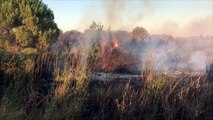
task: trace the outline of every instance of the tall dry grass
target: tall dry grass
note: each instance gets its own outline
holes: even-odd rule
[[[168,120],[175,119],[191,119],[195,120],[204,119],[213,119],[213,83],[205,80],[206,79],[205,75],[196,76],[184,75],[173,77],[162,74],[158,74],[154,69],[153,61],[149,61],[144,69],[142,76],[139,81],[133,83],[129,82],[122,83],[110,80],[105,82],[101,81],[89,81],[90,67],[89,70],[87,64],[78,63],[78,59],[76,65],[73,65],[74,58],[71,53],[65,52],[62,53],[57,51],[52,53],[44,53],[27,56],[23,54],[19,54],[15,56],[9,53],[1,52],[0,63],[1,86],[0,111],[0,119],[51,119],[55,120],[62,119],[164,119]]]

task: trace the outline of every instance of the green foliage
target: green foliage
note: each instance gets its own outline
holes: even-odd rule
[[[44,4],[39,0],[5,0],[0,2],[0,84],[0,91],[1,89],[0,98],[0,112],[3,114],[0,114],[0,120],[3,116],[6,119],[26,119],[23,116],[29,108],[33,111],[34,108],[38,107],[38,104],[34,104],[38,100],[43,101],[38,97],[42,91],[38,92],[41,87],[37,84],[41,84],[42,81],[39,73],[47,73],[47,68],[44,67],[47,61],[42,58],[40,54],[43,51],[47,50],[48,46],[53,43],[57,38],[60,32],[56,25],[52,11]],[[23,108],[23,104],[25,105]]]
[[[99,43],[94,43],[93,47],[90,49],[88,56],[88,64],[89,66],[88,67],[93,69],[94,67],[94,69],[98,66],[96,66],[98,62],[99,58],[101,54],[101,47]]]
[[[40,51],[47,49],[48,46],[54,42],[57,38],[60,32],[60,31],[57,27],[56,23],[54,21],[54,16],[51,10],[43,3],[39,0],[8,0],[0,3],[0,38],[1,42],[7,44],[7,43],[11,46],[15,46],[19,49],[16,52],[20,50],[20,49],[29,48],[34,48]]]
[[[48,102],[47,105],[45,109],[45,113],[43,116],[45,120],[50,120],[67,119],[81,119],[81,115],[83,110],[84,112],[84,107],[83,105],[84,103],[87,99],[88,95],[83,91],[74,87],[69,87],[67,93],[62,96],[54,96],[49,104]]]
[[[166,78],[164,75],[156,75],[153,79],[146,82],[146,85],[145,85],[148,92],[148,95],[151,99],[153,103],[154,104],[158,104],[159,100],[162,99],[163,91],[165,86]]]
[[[92,37],[93,40],[92,45],[89,51],[87,60],[88,64],[88,68],[91,68],[89,69],[94,70],[97,66],[98,61],[101,54],[101,45],[100,43],[101,37],[103,26],[103,25],[95,23],[94,21],[90,26],[90,30],[95,31],[96,34]]]

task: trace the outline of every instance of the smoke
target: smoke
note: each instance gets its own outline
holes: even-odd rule
[[[193,55],[192,53],[189,63],[190,61],[191,65],[195,66],[194,67],[194,69],[200,70],[204,70],[207,65],[206,66],[207,60],[207,59],[204,51],[195,51],[194,53],[193,51]]]
[[[182,29],[182,34],[185,35],[191,36],[196,35],[211,35],[212,37],[213,33],[213,14],[212,16],[208,16],[204,18],[196,19],[193,20],[186,24]]]
[[[196,36],[203,35],[208,36],[206,35],[212,36],[213,34],[213,16],[211,15],[212,16],[207,16],[203,18],[199,18],[193,19],[181,27],[178,23],[171,20],[166,20],[168,21],[163,22],[160,28],[154,28],[156,29],[151,31],[155,33],[169,34],[175,36],[186,36],[184,37]]]
[[[105,16],[107,21],[110,26],[117,26],[117,25],[122,23],[122,20],[123,12],[125,8],[125,1],[120,1],[120,0],[118,1],[103,1],[104,10],[105,12]]]
[[[155,62],[155,69],[159,71],[169,71],[176,68],[181,69],[190,69],[196,71],[204,71],[208,62],[213,60],[213,51],[212,47],[213,43],[213,36],[209,36],[203,37],[205,36],[183,37],[174,37],[170,35],[160,34],[162,35],[156,34],[152,34],[146,38],[147,39],[137,41],[133,41],[131,37],[131,32],[123,34],[115,32],[114,31],[114,35],[118,36],[121,46],[122,46],[127,49],[132,54],[138,58],[140,58],[142,66],[145,62],[146,64],[146,58],[150,56],[154,56],[153,58]],[[125,36],[125,38],[123,37],[121,36]]]
[[[128,31],[110,31],[87,29],[84,33],[72,32],[80,36],[78,38],[76,35],[64,34],[66,36],[74,37],[78,43],[78,48],[81,52],[82,57],[80,62],[84,64],[87,60],[87,57],[91,48],[92,48],[95,43],[99,42],[102,49],[106,45],[110,43],[115,36],[119,45],[119,49],[124,50],[128,52],[136,58],[140,59],[140,61],[134,69],[140,71],[141,69],[141,65],[145,64],[147,59],[145,59],[151,55],[155,62],[155,69],[159,71],[169,71],[173,69],[179,68],[183,69],[188,68],[192,69],[195,71],[204,71],[206,67],[207,63],[213,62],[213,47],[212,49],[213,41],[213,36],[204,36],[182,37],[174,37],[170,35],[162,34],[150,34],[147,38],[135,41],[132,36],[133,33]],[[68,39],[64,38],[66,42]]]
[[[161,35],[155,36],[156,35],[151,35],[146,42],[142,50],[136,54],[140,54],[141,56],[142,63],[143,63],[144,58],[150,54],[151,53],[155,55],[156,67],[157,70],[162,70],[162,68],[165,68],[165,70],[168,70],[176,68],[189,68],[194,70],[195,71],[204,71],[206,67],[207,63],[207,61],[210,61],[213,57],[213,50],[211,46],[212,44],[213,46],[213,37],[205,37],[199,36],[195,37],[179,38],[174,38],[170,36],[165,35]],[[209,60],[206,59],[208,58]]]
[[[162,23],[161,27],[154,26],[155,22],[158,23],[162,22],[161,17],[170,17],[168,16],[157,16],[158,19],[155,20],[156,16],[153,17],[156,11],[152,1],[147,0],[137,1],[105,0],[107,1],[101,1],[98,7],[96,3],[99,3],[94,1],[89,5],[85,7],[85,14],[80,21],[78,26],[82,33],[77,35],[80,36],[75,38],[78,43],[77,49],[82,53],[81,63],[85,63],[90,50],[97,41],[100,42],[102,48],[109,43],[114,36],[118,37],[119,49],[126,50],[135,57],[140,59],[140,63],[138,63],[138,68],[134,69],[141,69],[141,64],[144,64],[149,56],[153,56],[157,70],[161,70],[165,71],[170,70],[176,68],[185,68],[189,67],[197,71],[204,70],[208,62],[213,62],[213,21],[213,17],[212,15],[201,18],[193,19],[187,23],[183,25],[179,24],[184,21],[176,22],[172,20],[168,20]],[[137,25],[138,26],[145,24],[142,22],[149,23],[143,19],[147,18],[145,20],[150,20],[154,19],[151,24],[155,27],[153,31],[147,31],[151,33],[147,38],[139,41],[133,41],[132,34],[131,30]],[[103,23],[105,27],[105,31],[101,31],[95,30],[87,29],[93,20]],[[75,49],[71,49],[71,53],[77,50]],[[174,36],[186,36],[184,37],[172,37]],[[109,27],[111,31],[106,31]],[[161,34],[152,34],[154,33],[163,33]]]
[[[149,0],[136,1],[118,0],[105,0],[107,1],[103,1],[103,7],[105,19],[106,20],[105,23],[106,24],[112,28],[114,30],[126,30],[133,29],[139,22],[143,21],[144,16],[148,16],[154,13],[154,7],[151,5]]]
[[[90,23],[93,21],[101,22],[101,23],[105,25],[105,29],[111,28],[111,30],[129,30],[131,29],[142,22],[144,17],[152,15],[154,12],[154,7],[151,5],[149,0],[136,1],[118,0],[104,0],[97,2],[98,1],[89,2],[88,6],[85,6],[84,10],[84,15],[79,22],[76,28],[82,32],[89,27]],[[99,6],[99,2],[101,3]]]

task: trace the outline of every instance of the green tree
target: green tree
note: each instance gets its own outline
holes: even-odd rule
[[[5,0],[0,2],[0,40],[2,44],[10,46],[9,48],[14,48],[9,51],[18,52],[27,48],[30,48],[38,51],[42,51],[47,49],[50,44],[54,43],[60,33],[60,31],[54,21],[54,16],[52,11],[40,0]]]
[[[144,40],[147,36],[148,38],[148,34],[147,30],[146,30],[142,27],[138,27],[138,26],[134,28],[132,32],[133,38],[133,40],[139,41],[140,40]]]

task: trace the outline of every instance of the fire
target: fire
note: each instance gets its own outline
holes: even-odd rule
[[[114,47],[117,48],[119,47],[118,42],[115,42]]]
[[[113,37],[114,44],[114,48],[118,48],[119,47],[118,40],[116,36]]]

